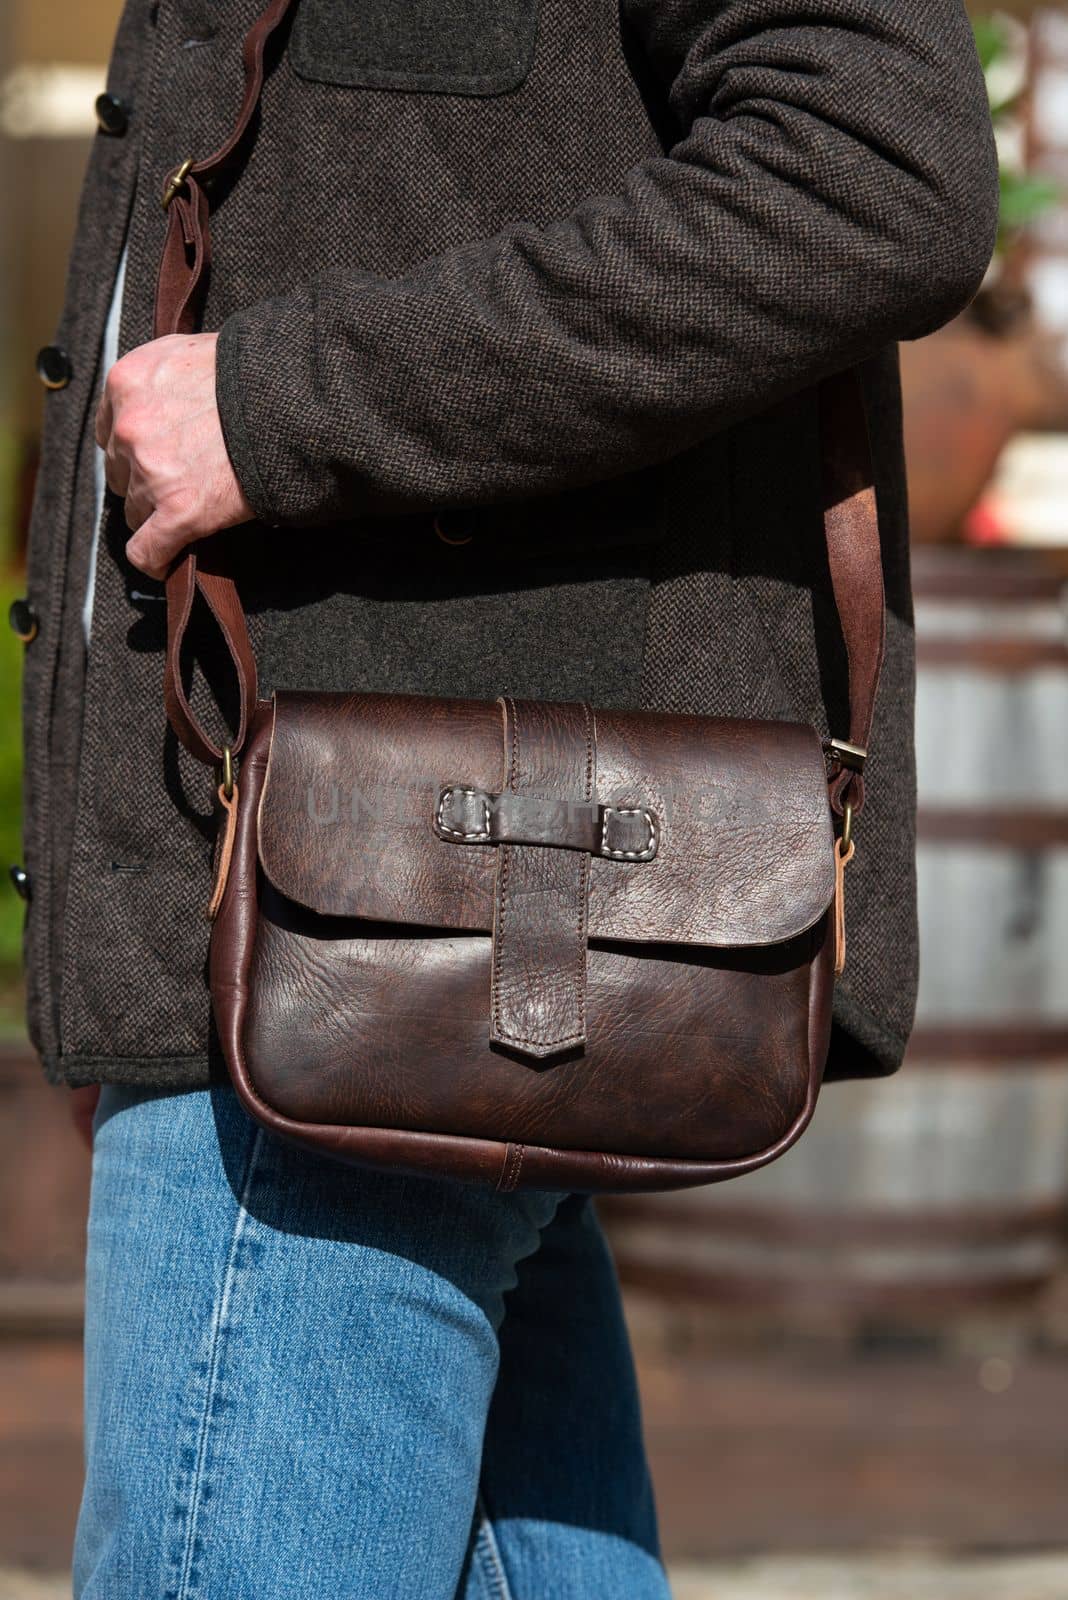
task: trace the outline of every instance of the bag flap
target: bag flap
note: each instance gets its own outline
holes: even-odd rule
[[[596,712],[596,797],[606,805],[647,808],[655,814],[659,838],[655,859],[635,862],[591,856],[588,929],[590,938],[732,947],[776,944],[806,931],[827,910],[834,893],[833,839],[824,757],[814,729],[801,725],[635,712]],[[498,795],[507,786],[503,714],[495,703],[402,696],[282,692],[276,694],[270,752],[258,823],[260,865],[281,894],[321,914],[427,927],[490,931],[493,925],[497,846],[451,843],[434,830],[435,811],[443,788],[456,784]]]

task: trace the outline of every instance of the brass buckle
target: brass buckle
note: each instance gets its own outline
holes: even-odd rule
[[[186,179],[194,164],[194,158],[186,158],[166,180],[161,197],[162,210],[167,211],[172,201],[185,185]]]

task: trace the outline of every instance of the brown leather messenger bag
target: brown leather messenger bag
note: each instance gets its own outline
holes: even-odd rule
[[[844,960],[843,876],[863,795],[863,768],[884,644],[883,579],[869,446],[856,373],[829,377],[818,387],[826,547],[848,664],[849,738],[824,740],[808,725],[595,709],[583,704],[286,691],[260,703],[247,624],[217,538],[187,551],[167,579],[166,709],[177,737],[198,760],[221,770],[210,970],[213,1012],[235,1090],[252,1117],[288,1140],[356,1163],[484,1181],[501,1189],[642,1190],[710,1183],[759,1168],[789,1148],[811,1119],[827,1056],[834,979]],[[244,40],[245,98],[231,136],[209,157],[177,167],[164,192],[168,223],[157,288],[155,335],[196,329],[209,255],[208,182],[238,156],[263,84],[265,45],[295,0],[273,0]],[[215,744],[192,711],[183,680],[182,647],[198,595],[217,621],[238,676],[240,723],[230,744]]]

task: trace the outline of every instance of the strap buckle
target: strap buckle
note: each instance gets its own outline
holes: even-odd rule
[[[177,195],[185,186],[186,179],[194,164],[194,158],[186,158],[168,177],[164,185],[161,197],[162,210],[167,211],[171,203]]]

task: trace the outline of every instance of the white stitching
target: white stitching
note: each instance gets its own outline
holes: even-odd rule
[[[659,825],[655,813],[643,807],[626,808],[602,807],[599,854],[612,859],[634,861],[650,861],[657,855],[659,840]],[[485,842],[491,839],[490,824],[491,812],[488,798],[482,790],[465,786],[450,786],[441,792],[435,815],[435,826],[443,837],[464,842]],[[649,837],[646,845],[636,850],[625,850],[612,847],[608,842],[608,829],[613,818],[642,816],[648,830]],[[444,819],[446,808],[456,793],[480,799],[483,812],[483,826],[479,830],[467,832],[448,826]]]
[[[509,1585],[502,1557],[485,1500],[480,1490],[477,1498],[476,1515],[478,1525],[473,1550],[473,1563],[477,1563],[492,1592],[493,1600],[512,1600],[512,1590]]]
[[[450,838],[470,842],[487,841],[490,837],[490,808],[484,793],[477,789],[467,787],[453,786],[443,790],[440,796],[436,814],[436,823],[439,833]],[[444,822],[444,814],[446,806],[454,794],[461,794],[480,798],[484,817],[483,826],[480,831],[466,832],[451,828]]]
[[[601,839],[601,854],[616,859],[647,861],[655,857],[658,846],[658,824],[654,813],[642,807],[628,808],[605,807],[602,816]],[[649,841],[641,850],[620,850],[609,846],[607,838],[610,817],[642,816],[649,830]]]

